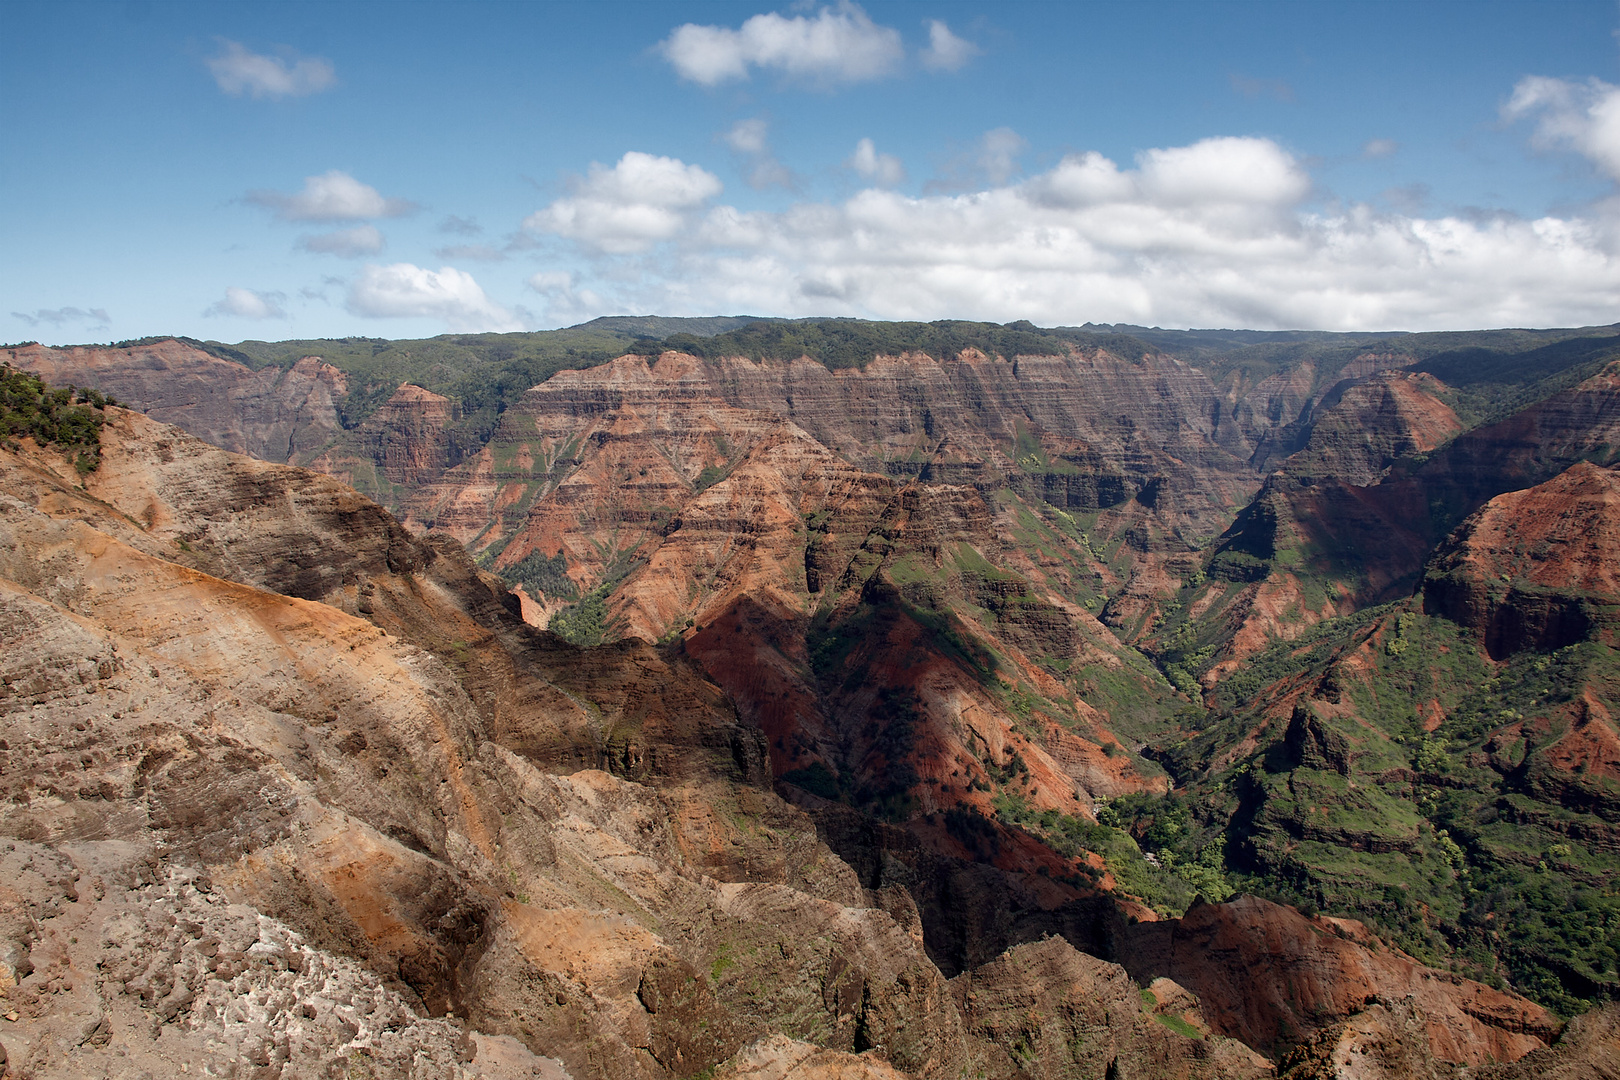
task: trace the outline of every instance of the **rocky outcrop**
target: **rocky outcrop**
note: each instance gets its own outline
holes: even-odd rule
[[[1404,1003],[1374,1004],[1348,1020],[1328,1028],[1285,1057],[1278,1066],[1280,1080],[1450,1080],[1459,1074],[1454,1064],[1433,1057],[1425,1031],[1427,1020],[1412,1004]],[[1554,1046],[1538,1049],[1512,1063],[1488,1063],[1466,1073],[1473,1080],[1620,1080],[1620,1009],[1609,1004],[1572,1019]]]
[[[1060,938],[1049,938],[1013,948],[997,959],[953,980],[951,985],[969,1030],[990,1046],[979,1075],[995,1078],[1105,1076],[1258,1078],[1272,1076],[1272,1064],[1242,1045],[1224,1038],[1207,1039],[1184,1023],[1178,1028],[1142,1010],[1142,994],[1122,968],[1080,953]]]
[[[304,937],[249,905],[232,901],[197,870],[167,863],[149,843],[83,841],[66,849],[10,840],[0,855],[10,896],[36,913],[25,937],[35,969],[4,985],[8,1075],[63,1079],[93,1075],[136,1076],[185,1072],[298,1076],[339,1075],[361,1061],[372,1075],[517,1080],[568,1080],[559,1062],[536,1056],[514,1039],[485,1036],[452,1018],[428,1018],[366,965],[309,944]]]
[[[0,350],[0,359],[58,386],[71,384],[98,389],[131,409],[176,426],[220,448],[268,461],[302,463],[309,461],[344,431],[339,410],[349,390],[345,374],[315,357],[301,359],[289,369],[266,367],[256,371],[171,339],[151,344],[119,348],[78,347],[61,349],[32,345]]]
[[[1562,1027],[1554,1016],[1525,999],[1423,965],[1374,941],[1360,925],[1339,920],[1309,919],[1292,909],[1247,896],[1226,903],[1196,905],[1183,918],[1131,926],[1121,946],[1121,959],[1138,983],[1165,976],[1196,994],[1203,1014],[1215,1030],[1267,1052],[1283,1052],[1378,1003],[1407,1004],[1418,1012],[1433,1060],[1470,1065],[1517,1059],[1554,1041]]]
[[[402,385],[377,411],[337,446],[300,463],[376,494],[390,502],[398,502],[401,494],[394,489],[403,486],[409,490],[436,480],[449,468],[459,464],[469,450],[450,428],[460,417],[460,408],[452,400],[410,383]]]
[[[1378,482],[1396,462],[1435,450],[1463,430],[1463,424],[1442,398],[1448,388],[1430,374],[1404,371],[1388,371],[1338,385],[1317,407],[1321,413],[1312,420],[1308,444],[1282,464],[1282,471],[1290,477],[1310,483],[1329,482],[1364,488]]]
[[[1423,585],[1426,608],[1476,630],[1489,654],[1499,658],[1524,649],[1550,651],[1588,638],[1620,643],[1620,471],[1581,461],[1551,480],[1533,488],[1499,495],[1466,520],[1435,554]]]
[[[1319,1032],[1284,1056],[1277,1066],[1281,1080],[1451,1080],[1459,1074],[1456,1064],[1435,1059],[1428,1036],[1426,1017],[1408,1001],[1393,1003],[1376,1002]]]
[[[1478,1071],[1479,1080],[1617,1080],[1620,1076],[1620,1006],[1612,1005],[1602,1006],[1575,1018],[1568,1024],[1559,1040],[1550,1048],[1535,1051],[1514,1063],[1496,1065]]]
[[[823,1048],[782,1035],[774,1035],[756,1042],[722,1065],[714,1074],[715,1080],[906,1080],[907,1075],[893,1068],[880,1052],[868,1050],[858,1055]]]

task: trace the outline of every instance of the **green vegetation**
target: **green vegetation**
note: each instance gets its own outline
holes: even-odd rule
[[[1154,1019],[1177,1034],[1190,1039],[1203,1040],[1203,1035],[1182,1017],[1171,1014],[1155,1014]]]
[[[1549,653],[1522,652],[1497,665],[1483,655],[1472,632],[1406,601],[1323,622],[1249,660],[1210,693],[1207,708],[1190,708],[1179,721],[1186,734],[1152,751],[1179,782],[1183,812],[1136,795],[1100,810],[1098,822],[1123,828],[1164,865],[1165,830],[1185,829],[1196,851],[1213,829],[1224,841],[1224,881],[1302,909],[1364,920],[1376,933],[1428,963],[1525,994],[1565,1016],[1620,995],[1620,826],[1620,782],[1576,764],[1555,749],[1594,708],[1620,713],[1620,652],[1593,639]],[[1173,908],[1175,892],[1148,893],[1155,880],[1134,876],[1128,861],[1101,851],[1124,889]],[[1292,719],[1276,719],[1276,700],[1292,700]],[[1187,859],[1187,843],[1170,842],[1176,860]],[[1232,761],[1231,750],[1246,741],[1256,748]]]
[[[627,352],[637,339],[634,334],[587,325],[568,330],[513,334],[461,334],[418,340],[387,341],[382,339],[352,338],[274,342],[246,341],[230,346],[221,343],[187,341],[213,354],[257,369],[268,366],[287,368],[304,356],[316,356],[343,371],[349,380],[349,395],[339,404],[344,425],[353,428],[373,413],[406,381],[456,400],[462,412],[454,430],[473,442],[486,442],[501,413],[529,389],[563,370],[593,367]]]
[[[1195,822],[1190,805],[1175,795],[1162,798],[1138,794],[1099,804],[1096,822],[1050,810],[1035,812],[1024,797],[1005,790],[993,799],[998,819],[1037,837],[1059,854],[1069,859],[1089,851],[1101,857],[1123,893],[1133,896],[1163,916],[1179,916],[1200,896],[1213,903],[1229,899],[1235,891],[1225,872],[1225,842],[1218,824]]]
[[[786,771],[779,777],[782,781],[796,786],[819,797],[830,800],[840,800],[842,793],[838,779],[824,763],[817,761],[806,767]]]
[[[509,568],[498,572],[500,577],[515,586],[520,584],[532,595],[542,595],[554,598],[578,599],[579,595],[578,587],[567,574],[566,558],[560,551],[555,555],[547,557],[536,551],[531,553]]]
[[[608,629],[607,622],[606,599],[611,591],[611,585],[602,585],[593,590],[579,601],[556,612],[547,624],[547,628],[572,644],[582,648],[594,647],[603,643]]]
[[[1613,326],[1546,330],[1502,330],[1420,333],[1342,333],[1315,331],[1167,330],[1122,324],[1096,326],[1089,324],[1081,329],[1127,335],[1202,368],[1217,384],[1236,371],[1250,384],[1309,360],[1315,365],[1318,390],[1351,361],[1362,355],[1386,356],[1390,366],[1411,365],[1434,374],[1452,386],[1474,383],[1479,400],[1487,400],[1487,384],[1510,391],[1524,383],[1538,381],[1583,356],[1620,345]],[[1458,412],[1469,420],[1467,404]]]
[[[727,468],[707,465],[693,481],[694,492],[701,492],[705,490],[724,479],[727,474]]]
[[[52,389],[36,376],[13,368],[8,364],[0,364],[0,440],[9,445],[17,437],[31,437],[41,445],[56,447],[75,454],[75,466],[81,476],[99,466],[100,432],[105,406],[117,403],[94,390],[79,390],[74,386]]]
[[[1620,356],[1620,335],[1609,334],[1571,336],[1529,349],[1517,348],[1495,337],[1431,355],[1411,367],[1434,375],[1451,388],[1448,402],[1468,427],[1493,422],[1580,382]]]
[[[791,360],[807,356],[831,369],[863,367],[879,355],[897,356],[907,352],[921,352],[936,358],[953,358],[968,349],[977,349],[990,356],[1011,359],[1020,355],[1055,355],[1069,348],[1103,348],[1127,360],[1139,360],[1150,350],[1145,344],[1126,335],[1069,328],[1043,329],[1022,321],[1005,325],[949,320],[930,322],[875,322],[852,319],[811,319],[803,320],[761,320],[735,330],[706,337],[675,333],[658,342],[638,343],[637,352],[672,348],[706,358],[744,356],[754,360]]]

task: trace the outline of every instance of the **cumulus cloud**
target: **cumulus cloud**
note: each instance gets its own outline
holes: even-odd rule
[[[1159,204],[1198,206],[1224,205],[1287,206],[1299,201],[1310,191],[1311,180],[1294,158],[1268,139],[1248,137],[1223,137],[1206,139],[1187,147],[1148,150],[1138,156],[1139,182],[1145,194]]]
[[[676,159],[633,151],[625,154],[612,169],[593,162],[587,176],[578,182],[572,194],[529,216],[523,224],[525,230],[562,236],[603,252],[620,254],[643,251],[655,243],[673,238],[682,229],[690,212],[724,189],[718,178],[697,165],[688,165]]]
[[[1361,152],[1362,157],[1368,159],[1377,159],[1391,156],[1397,152],[1399,145],[1396,141],[1385,138],[1374,138],[1365,143]]]
[[[919,59],[925,68],[940,71],[957,71],[981,51],[978,46],[953,34],[945,22],[938,20],[925,20],[929,30],[929,45],[919,53]]]
[[[791,190],[797,188],[797,179],[791,170],[772,155],[763,155],[753,160],[747,171],[746,179],[749,186],[757,190],[762,190],[772,187],[779,187]]]
[[[352,228],[323,234],[301,236],[297,242],[297,247],[312,253],[329,254],[350,258],[373,255],[384,249],[385,241],[379,230],[371,225],[362,225]]]
[[[1420,213],[1430,201],[1431,191],[1428,185],[1419,182],[1387,189],[1379,197],[1402,213],[1413,215]]]
[[[769,13],[752,16],[736,29],[711,25],[683,24],[658,47],[682,78],[708,87],[748,78],[752,68],[777,71],[789,77],[824,83],[851,83],[881,78],[898,70],[904,58],[904,48],[897,30],[875,24],[862,8],[847,0],[832,8],[822,8],[812,16]]]
[[[377,318],[403,318],[426,317],[442,320],[452,332],[508,332],[523,329],[522,323],[515,314],[491,301],[471,275],[447,265],[435,272],[406,262],[384,266],[367,265],[351,284],[346,303],[347,310],[356,315]]]
[[[1620,181],[1620,88],[1595,78],[1580,82],[1537,76],[1520,79],[1502,112],[1503,118],[1511,122],[1534,116],[1536,122],[1533,143],[1543,149],[1569,149],[1589,159],[1612,180]]]
[[[872,138],[862,138],[857,144],[854,154],[845,163],[864,179],[885,187],[894,186],[903,182],[906,177],[904,166],[897,157],[877,151]]]
[[[282,319],[288,317],[282,305],[286,298],[283,292],[261,292],[233,286],[226,288],[224,297],[204,310],[204,317],[235,317],[259,320],[268,319]]]
[[[271,209],[282,221],[334,222],[397,217],[415,211],[416,205],[406,200],[384,197],[374,188],[339,170],[333,170],[321,175],[307,177],[302,191],[292,194],[262,190],[250,192],[246,201]]]
[[[1611,321],[1620,281],[1620,210],[1606,203],[1584,216],[1539,218],[1432,216],[1363,204],[1324,213],[1311,209],[1312,179],[1302,163],[1281,146],[1262,138],[1212,138],[1184,146],[1148,150],[1123,165],[1097,153],[1074,154],[1036,175],[955,193],[912,197],[872,187],[840,203],[800,202],[780,212],[751,212],[719,204],[667,236],[680,239],[655,261],[628,256],[603,261],[591,314],[630,309],[689,314],[726,310],[907,319],[970,318],[1073,324],[1089,321],[1175,326],[1304,327],[1345,330],[1458,328],[1511,325],[1568,325]],[[574,286],[559,280],[545,285],[561,298]]]
[[[234,96],[248,95],[254,98],[280,98],[310,95],[331,88],[336,82],[334,67],[328,60],[317,58],[288,59],[252,53],[239,43],[221,39],[222,53],[208,60],[207,64],[221,90]]]
[[[69,323],[83,325],[93,328],[98,328],[110,325],[110,318],[106,310],[101,308],[83,309],[73,306],[68,306],[56,309],[37,309],[31,313],[14,311],[10,314],[32,327],[45,323],[56,328]]]

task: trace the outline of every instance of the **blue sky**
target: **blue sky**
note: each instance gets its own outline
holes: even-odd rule
[[[12,3],[0,9],[0,339],[82,343],[172,333],[224,340],[547,328],[620,313],[818,315],[1340,329],[1415,329],[1608,323],[1620,318],[1620,7],[1613,3],[1424,3],[313,4]]]

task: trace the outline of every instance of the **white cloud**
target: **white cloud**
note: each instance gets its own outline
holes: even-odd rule
[[[309,95],[328,89],[336,83],[335,70],[329,61],[318,58],[297,59],[290,63],[286,59],[252,53],[237,42],[222,39],[223,52],[207,61],[208,66],[221,90],[234,96],[247,94],[255,98],[279,98]]]
[[[765,120],[757,118],[738,120],[722,137],[729,146],[740,153],[752,155],[764,153],[768,151],[767,140],[768,125]]]
[[[1158,202],[1183,205],[1240,204],[1265,205],[1289,205],[1302,199],[1310,190],[1311,180],[1288,153],[1267,139],[1248,137],[1223,137],[1206,139],[1187,147],[1148,150],[1138,156],[1142,188]]]
[[[11,314],[31,327],[44,323],[57,327],[70,323],[79,324],[94,328],[104,327],[110,325],[110,318],[106,310],[101,308],[83,309],[71,306],[55,309],[37,309],[31,313],[13,311]]]
[[[402,318],[425,317],[441,319],[453,332],[489,331],[508,332],[524,328],[516,315],[491,301],[471,275],[447,265],[436,272],[406,262],[384,266],[372,265],[365,266],[350,286],[346,304],[347,310],[356,315],[379,318]]]
[[[1541,149],[1570,149],[1588,158],[1612,180],[1620,181],[1620,88],[1595,78],[1579,83],[1553,78],[1533,76],[1521,79],[1508,103],[1501,109],[1504,120],[1515,121],[1531,116],[1537,117],[1533,142]]]
[[[1365,143],[1361,151],[1362,157],[1369,159],[1376,159],[1391,156],[1397,152],[1399,145],[1396,141],[1385,138],[1374,138]]]
[[[543,271],[533,274],[527,281],[528,286],[545,299],[548,319],[561,325],[580,322],[608,313],[612,309],[601,295],[589,289],[576,288],[573,276],[565,271]]]
[[[1114,162],[1094,151],[1066,157],[1051,171],[1030,181],[1025,187],[1026,195],[1040,205],[1071,209],[1128,199],[1136,188],[1134,179],[1120,171]]]
[[[529,216],[522,226],[527,230],[561,236],[611,254],[637,252],[675,236],[686,223],[688,213],[724,189],[719,179],[697,165],[688,165],[676,159],[633,151],[625,154],[612,169],[593,162],[587,176],[575,185],[574,193]]]
[[[748,78],[750,68],[776,70],[788,76],[823,83],[852,83],[880,78],[897,71],[905,55],[898,31],[875,24],[858,5],[845,1],[833,8],[822,8],[812,17],[771,13],[752,16],[737,29],[708,25],[682,24],[658,47],[682,78],[707,86]]]
[[[927,20],[930,41],[928,47],[918,54],[923,66],[931,70],[957,71],[981,51],[978,46],[953,34],[945,22],[938,20]]]
[[[384,248],[385,240],[377,228],[369,224],[323,234],[301,236],[297,242],[299,248],[314,253],[329,254],[350,258],[376,254]]]
[[[1326,329],[1435,329],[1514,325],[1571,325],[1611,322],[1620,288],[1620,208],[1611,201],[1584,215],[1541,219],[1429,217],[1358,204],[1326,214],[1308,209],[1312,177],[1290,153],[1266,139],[1216,138],[1143,152],[1126,168],[1097,153],[1072,155],[1041,174],[957,193],[911,197],[871,187],[838,204],[801,201],[780,212],[748,212],[722,204],[665,237],[680,240],[657,259],[607,259],[598,267],[594,310],[656,310],[678,315],[741,309],[777,315],[848,315],[900,319],[973,318],[1074,324],[1092,321],[1174,326],[1308,327]]]
[[[224,297],[207,308],[202,314],[207,317],[235,317],[259,320],[268,319],[282,319],[288,317],[282,306],[286,295],[279,292],[261,292],[233,286],[226,288]]]
[[[872,138],[863,138],[858,141],[854,154],[847,161],[847,165],[863,178],[885,187],[898,185],[905,180],[906,174],[902,163],[896,156],[877,152]]]
[[[333,170],[321,175],[306,177],[303,191],[293,194],[262,190],[248,193],[247,200],[275,211],[277,218],[289,221],[339,222],[403,216],[416,209],[414,204],[406,200],[384,197],[374,188],[339,170]]]

